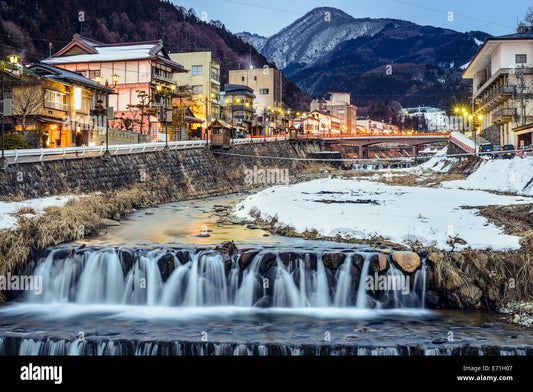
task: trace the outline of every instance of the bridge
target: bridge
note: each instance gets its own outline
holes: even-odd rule
[[[368,148],[373,145],[384,144],[400,144],[410,146],[412,147],[412,153],[416,158],[420,146],[430,144],[448,142],[450,135],[442,133],[418,133],[420,134],[404,135],[369,135],[338,137],[328,137],[319,139],[327,145],[339,144],[355,146],[358,147],[358,159],[368,159]]]

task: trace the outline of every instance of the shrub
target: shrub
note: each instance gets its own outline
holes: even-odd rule
[[[27,141],[23,140],[18,134],[6,134],[4,138],[5,148],[5,149],[9,150],[18,149],[27,149],[28,145]]]

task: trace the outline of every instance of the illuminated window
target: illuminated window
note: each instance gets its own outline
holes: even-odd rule
[[[65,111],[68,111],[67,96],[66,94],[61,93],[51,90],[45,90],[45,99],[44,106],[47,108]]]
[[[74,89],[74,110],[79,111],[83,110],[82,109],[82,92],[81,88],[77,87],[75,88]]]

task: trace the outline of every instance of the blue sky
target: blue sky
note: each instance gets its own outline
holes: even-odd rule
[[[503,35],[515,32],[517,21],[522,20],[529,7],[533,5],[533,0],[507,0],[503,1],[485,0],[339,0],[332,1],[320,0],[171,0],[176,4],[187,9],[194,8],[200,18],[205,14],[209,20],[219,20],[232,32],[248,31],[266,36],[271,36],[314,8],[327,6],[338,8],[355,17],[384,17],[408,20],[423,25],[430,25],[448,28],[460,31],[481,30],[493,35]]]

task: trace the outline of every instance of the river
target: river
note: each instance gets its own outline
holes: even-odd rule
[[[411,291],[405,295],[390,291],[382,297],[371,298],[362,283],[378,250],[366,246],[307,240],[277,236],[223,217],[248,194],[237,194],[198,200],[177,202],[135,212],[98,237],[58,247],[39,262],[33,273],[43,277],[43,293],[25,293],[16,301],[0,308],[0,355],[304,355],[533,355],[533,334],[527,329],[504,323],[501,315],[478,311],[433,310],[425,307],[425,268],[410,277]],[[213,248],[226,241],[233,241],[239,250],[257,250],[244,267],[242,253],[228,258]],[[344,255],[332,270],[321,257],[327,252]],[[386,276],[391,278],[399,274],[391,264]],[[140,278],[147,286],[143,292],[136,286]],[[160,276],[168,265],[167,276]]]

